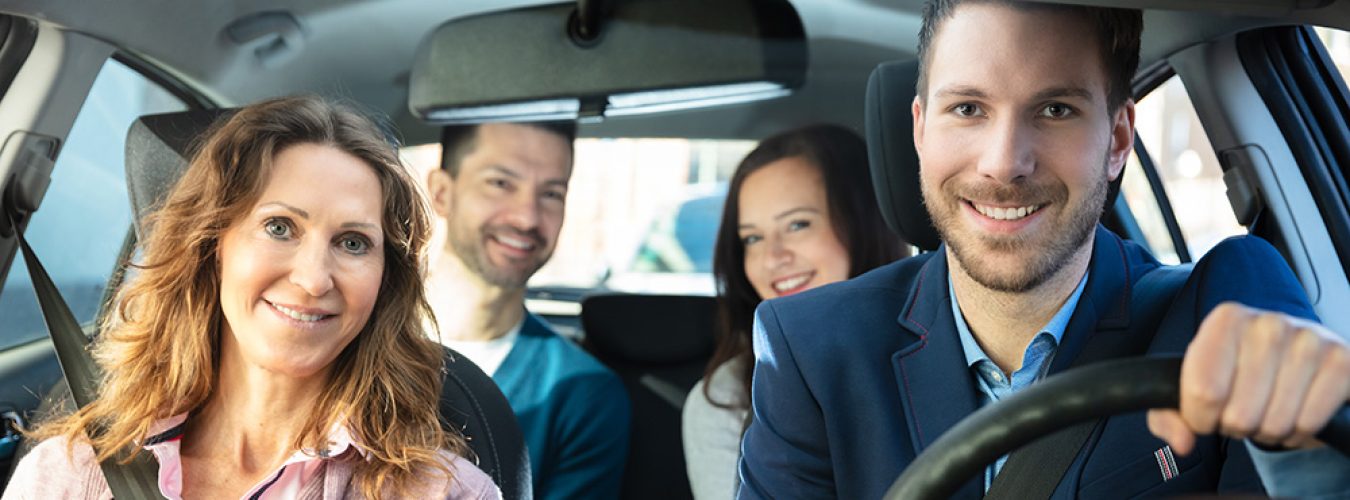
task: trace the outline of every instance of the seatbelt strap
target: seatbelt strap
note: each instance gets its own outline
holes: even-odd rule
[[[1074,425],[1040,439],[1012,453],[984,496],[985,500],[1034,499],[1049,498],[1096,427],[1106,420],[1100,419]],[[1141,355],[1145,352],[1169,306],[1190,274],[1193,264],[1185,264],[1177,266],[1160,266],[1145,274],[1132,288],[1130,308],[1130,329],[1123,335],[1094,335],[1071,366],[1075,367],[1109,359]]]
[[[87,349],[88,339],[54,284],[25,239],[22,232],[16,230],[17,237],[45,321],[55,348],[57,358],[76,405],[82,408],[97,398],[98,369]],[[146,500],[159,498],[157,466],[142,452],[131,463],[121,464],[114,458],[102,461],[100,465],[114,498],[124,500]]]

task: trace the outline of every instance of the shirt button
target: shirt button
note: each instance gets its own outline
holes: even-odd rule
[[[1003,378],[1002,374],[998,373],[991,373],[991,374],[993,378],[996,382],[1002,382]]]

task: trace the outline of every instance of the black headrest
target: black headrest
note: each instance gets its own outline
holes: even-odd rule
[[[915,97],[918,74],[918,60],[884,62],[875,68],[868,81],[865,105],[865,122],[870,165],[874,188],[885,221],[902,239],[926,251],[935,250],[940,243],[940,238],[922,202],[919,172],[919,160],[913,142],[913,129],[912,102]],[[1120,175],[1110,184],[1105,207],[1112,207],[1124,176]]]
[[[612,294],[589,296],[582,301],[582,323],[588,343],[600,358],[647,364],[667,364],[684,363],[694,360],[706,361],[714,346],[716,303],[712,297]]]
[[[186,169],[199,137],[219,118],[233,113],[234,109],[212,109],[143,116],[131,124],[126,143],[126,171],[128,192],[134,215],[133,222],[137,237],[143,238],[142,220],[144,216],[158,206]]]
[[[913,126],[911,109],[918,73],[918,60],[884,62],[872,72],[867,85],[865,112],[865,123],[870,165],[873,183],[880,209],[887,224],[904,240],[926,251],[936,250],[940,243],[940,239],[922,202],[919,180],[919,161],[913,143]]]

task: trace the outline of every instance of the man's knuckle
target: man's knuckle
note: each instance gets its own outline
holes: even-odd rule
[[[1257,430],[1256,435],[1266,443],[1275,443],[1284,440],[1292,433],[1295,428],[1293,422],[1288,421],[1280,422],[1265,421]]]
[[[1300,359],[1310,360],[1315,359],[1323,353],[1325,345],[1324,338],[1314,329],[1306,326],[1302,326],[1295,329],[1290,341],[1290,351]]]
[[[1236,411],[1226,412],[1221,418],[1220,423],[1220,427],[1226,434],[1238,436],[1248,436],[1253,434],[1257,429],[1255,422],[1248,416]]]
[[[1184,398],[1205,408],[1209,408],[1218,406],[1226,400],[1226,394],[1216,384],[1208,383],[1198,383],[1194,384],[1190,384],[1183,388],[1183,394]]]
[[[1350,347],[1337,343],[1328,348],[1321,348],[1319,345],[1319,352],[1325,352],[1325,356],[1323,369],[1327,370],[1333,375],[1343,379],[1350,378]]]
[[[1252,322],[1253,328],[1249,331],[1248,335],[1254,338],[1264,346],[1268,347],[1272,347],[1281,343],[1287,338],[1287,322],[1283,316],[1277,313],[1266,312],[1258,315]]]
[[[1324,423],[1315,420],[1310,417],[1306,417],[1299,419],[1293,426],[1291,434],[1302,436],[1307,436],[1314,435],[1322,429]]]

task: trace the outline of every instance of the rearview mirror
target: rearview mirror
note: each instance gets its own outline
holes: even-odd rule
[[[808,58],[804,32],[797,11],[785,0],[615,0],[606,11],[579,11],[576,3],[554,4],[485,14],[448,21],[429,33],[418,49],[410,77],[409,108],[413,115],[432,124],[587,119],[706,107],[784,96],[804,83]],[[582,0],[583,9],[596,4]]]

